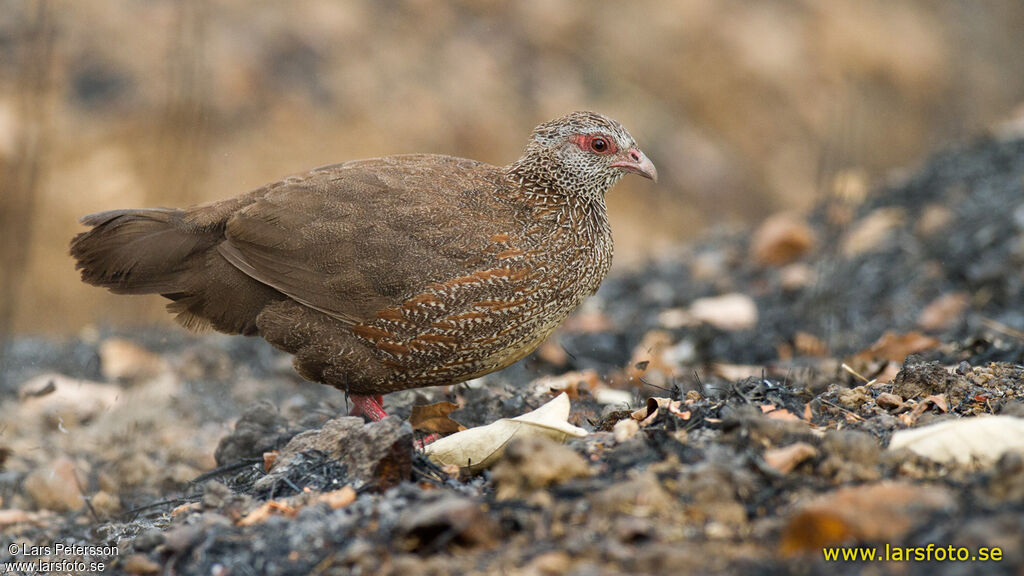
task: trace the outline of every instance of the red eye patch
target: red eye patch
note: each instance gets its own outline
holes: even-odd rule
[[[604,155],[609,154],[613,154],[617,152],[617,146],[614,140],[610,137],[600,134],[579,134],[574,137],[573,141],[581,150]]]

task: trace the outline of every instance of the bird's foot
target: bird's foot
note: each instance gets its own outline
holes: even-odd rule
[[[349,415],[356,416],[365,416],[374,422],[379,421],[388,416],[382,406],[382,395],[368,396],[350,395],[353,405]]]
[[[350,412],[350,416],[365,416],[372,421],[379,421],[388,416],[382,405],[382,395],[369,396],[354,395],[350,396],[353,406]],[[432,433],[414,441],[414,448],[421,450],[427,445],[441,438],[440,434]]]

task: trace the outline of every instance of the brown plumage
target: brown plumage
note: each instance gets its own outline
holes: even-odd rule
[[[295,356],[294,366],[303,377],[345,390],[374,419],[384,414],[371,397],[400,389],[457,383],[506,367],[534,350],[603,280],[611,263],[612,243],[604,199],[605,192],[627,171],[656,179],[655,169],[621,125],[597,113],[577,112],[536,127],[521,159],[504,168],[461,158],[433,155],[404,155],[335,164],[277,182],[236,198],[182,209],[115,210],[86,216],[82,221],[92,229],[75,236],[70,249],[85,282],[125,294],[157,293],[173,301],[167,307],[184,327],[259,336]]]

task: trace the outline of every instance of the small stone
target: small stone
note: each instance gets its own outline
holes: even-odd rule
[[[519,438],[510,442],[505,451],[503,460],[496,465],[492,474],[497,499],[502,500],[521,496],[535,490],[563,483],[574,478],[582,478],[590,475],[590,469],[586,460],[574,450],[545,437],[536,436]]]
[[[399,519],[396,528],[398,540],[407,551],[430,549],[436,542],[444,546],[452,545],[468,548],[493,545],[496,541],[496,527],[493,522],[483,510],[480,503],[466,497],[446,495],[434,502],[406,510]]]
[[[295,436],[279,453],[269,474],[260,479],[253,487],[257,490],[269,490],[289,473],[292,466],[303,460],[302,455],[314,450],[343,466],[348,473],[344,479],[339,478],[339,482],[373,486],[380,490],[384,490],[409,479],[412,474],[413,431],[409,423],[390,416],[378,422],[364,423],[361,418],[343,417],[327,421],[321,429],[304,432]]]
[[[847,542],[871,542],[900,541],[908,532],[928,521],[940,512],[948,514],[955,511],[957,500],[949,490],[941,486],[921,485],[904,481],[884,481],[874,484],[841,488],[818,497],[798,507],[790,516],[782,535],[781,548],[783,553],[816,552],[820,554],[821,547],[840,545]]]
[[[950,373],[938,362],[930,362],[915,354],[907,356],[901,369],[893,380],[893,393],[898,394],[904,398],[922,398],[937,394],[948,394],[952,404],[959,403],[964,396],[969,385],[966,379]]]
[[[768,217],[756,230],[751,241],[751,250],[753,258],[758,264],[768,266],[778,266],[790,263],[802,257],[814,247],[816,241],[814,231],[802,217],[789,213],[780,213]]]
[[[61,457],[50,464],[36,469],[25,478],[24,485],[25,490],[40,508],[61,512],[80,510],[84,504],[84,498],[82,497],[80,483],[76,476],[75,464],[68,457]]]
[[[900,396],[890,393],[880,393],[875,399],[876,404],[881,408],[890,412],[899,411],[907,409],[906,404]]]
[[[147,575],[158,574],[161,570],[161,565],[141,554],[132,554],[126,558],[121,567],[127,574]]]
[[[108,381],[117,382],[137,383],[154,377],[166,369],[166,364],[160,356],[130,341],[120,338],[109,338],[100,345],[99,352],[102,374]]]
[[[164,543],[165,539],[164,533],[160,530],[156,528],[150,528],[141,532],[132,542],[134,549],[138,551],[145,552],[149,551]]]
[[[112,494],[101,490],[93,495],[90,499],[90,505],[95,512],[102,517],[107,518],[113,518],[120,514],[121,510],[121,503],[119,498],[116,494]]]
[[[752,329],[758,324],[758,309],[754,300],[746,294],[732,293],[713,297],[700,298],[692,302],[689,308],[690,315],[698,322],[704,322],[724,331],[738,331]]]
[[[168,551],[172,553],[181,554],[185,553],[202,540],[204,536],[204,526],[191,524],[189,525],[182,525],[171,529],[166,532],[163,547]]]
[[[616,443],[621,443],[631,438],[639,431],[640,427],[636,420],[631,418],[627,418],[616,423],[613,428],[613,433]]]
[[[527,566],[527,572],[535,573],[544,576],[559,576],[567,573],[571,566],[571,558],[567,552],[561,551],[551,551],[539,555],[532,560]]]
[[[261,402],[247,408],[237,422],[233,431],[221,440],[215,451],[215,458],[218,465],[225,465],[249,458],[261,457],[264,453],[273,451],[286,443],[295,433],[289,432],[287,420],[280,414],[275,406],[268,402]]]

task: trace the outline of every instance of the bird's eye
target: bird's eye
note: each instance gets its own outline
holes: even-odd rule
[[[601,137],[597,137],[592,140],[590,146],[593,151],[599,153],[603,153],[607,151],[609,147],[607,140]]]

